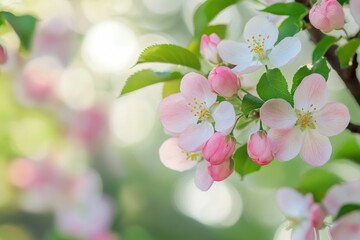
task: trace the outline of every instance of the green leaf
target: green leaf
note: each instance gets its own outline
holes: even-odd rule
[[[300,192],[305,194],[308,193],[312,193],[316,202],[321,202],[328,190],[334,185],[342,183],[343,181],[340,177],[326,170],[318,168],[319,169],[313,169],[304,174],[299,183],[297,189]]]
[[[188,50],[182,47],[176,45],[170,44],[161,44],[157,45],[154,45],[147,48],[143,51],[138,60],[137,64],[144,63],[154,62],[163,63],[167,63],[180,65],[192,68],[198,70],[201,68],[200,62],[197,56]]]
[[[327,61],[322,57],[310,68],[306,65],[298,69],[293,78],[291,93],[293,95],[296,89],[303,79],[307,76],[313,73],[317,73],[322,75],[325,79],[327,81],[329,75],[330,69],[327,64]]]
[[[15,15],[9,12],[3,12],[0,12],[1,16],[5,19],[14,30],[20,39],[21,45],[25,50],[29,51],[31,46],[32,39],[36,24],[36,18],[30,15],[15,16]]]
[[[324,56],[324,55],[331,46],[339,40],[340,39],[332,36],[326,35],[321,39],[321,40],[316,46],[313,52],[312,57],[312,62],[315,63],[322,57]]]
[[[222,39],[226,38],[227,30],[227,25],[221,24],[217,25],[211,25],[205,28],[205,31],[204,29],[203,34],[209,35],[213,33],[217,34],[221,39]]]
[[[221,11],[230,6],[240,1],[238,0],[208,0],[199,6],[194,15],[194,28],[195,26],[194,32],[195,38],[199,37],[204,31],[204,30],[209,24]]]
[[[69,236],[66,236],[61,233],[54,230],[52,231],[48,234],[46,239],[51,240],[78,240],[75,238],[73,238]]]
[[[285,38],[288,37],[294,36],[297,33],[302,29],[302,22],[299,18],[295,17],[288,17],[280,24],[279,29],[279,35],[277,40],[277,44],[278,43]]]
[[[338,0],[338,2],[342,5],[350,3],[349,2],[349,0]]]
[[[339,59],[341,68],[347,68],[351,63],[352,59],[355,54],[357,49],[360,45],[360,39],[352,39],[345,44],[339,47],[335,52]]]
[[[347,159],[352,161],[358,164],[360,164],[360,146],[355,136],[352,136],[349,140],[345,141],[342,145],[338,147],[338,151],[335,154],[335,158],[338,159]]]
[[[245,175],[255,172],[259,170],[260,170],[261,166],[253,162],[248,155],[247,150],[247,145],[245,145],[240,147],[239,147],[234,154],[233,157],[235,164],[235,170],[241,177],[243,179]]]
[[[347,205],[343,205],[338,212],[334,220],[335,221],[336,221],[340,218],[349,213],[353,211],[360,211],[360,204],[345,204]]]
[[[302,4],[295,2],[292,2],[288,3],[276,3],[269,6],[262,10],[262,11],[270,13],[277,15],[286,15],[291,16],[299,18],[298,19],[303,17],[306,16],[309,10]]]
[[[179,80],[179,82],[182,77],[182,74],[178,72],[155,72],[151,70],[147,69],[148,70],[142,70],[131,75],[126,82],[124,87],[122,90],[120,95],[124,95],[125,94],[145,87],[156,83],[168,81]]]
[[[175,80],[169,81],[164,83],[162,95],[163,99],[164,98],[172,94],[180,92],[180,87],[181,79],[177,79],[179,80]]]
[[[254,110],[258,109],[263,105],[264,101],[255,96],[252,95],[248,93],[248,94],[245,95],[243,99],[241,108],[242,108],[243,113],[247,116]]]
[[[258,84],[257,85],[257,92],[261,99],[265,101],[274,98],[281,98],[287,101],[292,105],[293,105],[293,98],[291,94],[289,93],[288,89],[288,85],[286,80],[279,69],[275,68],[276,69],[271,69],[264,73],[260,79]]]

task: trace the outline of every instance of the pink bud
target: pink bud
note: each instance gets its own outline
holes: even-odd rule
[[[238,91],[240,84],[236,74],[232,72],[230,68],[222,66],[214,68],[211,72],[210,71],[209,78],[210,84],[212,88],[212,90],[222,96],[227,97],[231,97],[238,92]]]
[[[273,159],[273,155],[271,149],[270,143],[266,131],[259,131],[252,134],[248,143],[247,148],[248,154],[251,159],[256,163],[260,165],[266,165],[270,163]]]
[[[317,229],[320,229],[322,227],[324,219],[325,219],[326,215],[325,213],[319,204],[315,204],[315,203],[311,205],[310,210],[311,218],[313,227]]]
[[[315,4],[314,4],[310,11],[309,18],[312,25],[316,28],[325,32],[329,32],[335,29],[342,29],[345,23],[344,12],[341,6],[337,0],[320,0]]]
[[[6,49],[1,45],[0,46],[0,63],[1,65],[6,63],[8,58],[7,55]]]
[[[234,165],[231,159],[230,158],[227,160],[219,165],[213,165],[209,163],[208,164],[208,171],[211,177],[214,181],[220,181],[224,180],[231,175],[234,170]]]
[[[206,60],[215,65],[220,63],[221,61],[221,59],[218,53],[217,46],[221,40],[217,34],[214,33],[208,36],[206,35],[203,35],[201,40],[200,47],[200,51],[202,55]]]
[[[231,157],[235,150],[236,144],[234,139],[233,138],[229,138],[221,133],[222,132],[216,132],[205,144],[202,150],[202,154],[205,160],[206,160],[213,165],[217,165],[221,164],[227,160]]]

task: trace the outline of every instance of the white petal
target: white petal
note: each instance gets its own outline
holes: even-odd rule
[[[288,63],[289,62],[294,58],[297,56],[301,49],[301,42],[295,37],[288,37],[284,39],[273,48],[268,56],[271,63],[273,65],[276,67],[281,67]]]
[[[249,67],[244,68],[243,66],[239,65],[233,68],[231,69],[238,74],[242,75],[243,74],[251,73],[257,70],[263,66],[264,65],[260,62],[256,60],[252,62]]]
[[[253,35],[256,40],[259,35],[261,35],[261,39],[265,37],[265,48],[266,50],[271,49],[274,45],[278,38],[278,31],[277,27],[266,18],[266,17],[258,15],[250,19],[246,24],[244,30],[244,36],[245,40],[250,40],[251,42]]]
[[[358,0],[350,0],[350,5],[349,5],[352,15],[359,26],[360,26],[360,1]]]
[[[253,62],[254,54],[250,52],[246,44],[237,42],[230,40],[224,40],[219,43],[218,48],[219,54],[222,59],[227,62],[238,66],[239,68],[244,69],[250,66],[254,63]]]
[[[236,120],[234,108],[232,104],[228,102],[224,101],[219,104],[219,106],[213,111],[212,115],[215,121],[215,130],[223,133],[227,135],[228,134],[230,133],[234,125]]]
[[[352,212],[347,214],[341,218],[337,221],[335,223],[330,229],[330,234],[332,238],[332,240],[359,240],[360,232],[360,211],[354,211]]]
[[[203,145],[213,134],[214,133],[214,129],[210,122],[203,122],[202,123],[194,125],[189,126],[179,137],[179,147],[184,150],[190,152],[195,152],[201,149]]]
[[[294,228],[292,233],[291,240],[315,240],[315,230],[312,226],[310,221],[304,221]]]
[[[266,125],[272,128],[281,129],[286,129],[294,127],[297,119],[297,115],[292,107],[289,103],[282,99],[270,99],[264,103],[260,109],[260,118],[263,122]]]
[[[291,217],[299,220],[305,217],[309,216],[309,203],[304,195],[301,194],[295,190],[291,188],[282,188],[277,191],[277,203],[280,209],[287,217]]]
[[[207,191],[212,185],[213,184],[213,180],[210,175],[208,171],[208,166],[207,161],[201,161],[197,166],[195,177],[194,181],[196,186],[201,190],[203,191]]]
[[[332,150],[332,147],[328,137],[321,135],[318,131],[309,129],[306,129],[303,144],[300,153],[301,158],[305,161],[311,165],[316,166],[321,166],[327,162],[330,158]]]

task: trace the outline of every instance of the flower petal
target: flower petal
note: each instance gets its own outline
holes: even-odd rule
[[[197,163],[197,162],[200,158],[200,154],[199,154],[197,159],[193,160],[187,158],[187,154],[183,150],[178,147],[178,139],[176,138],[169,138],[162,144],[159,150],[160,161],[162,162],[164,166],[170,169],[181,172],[193,168]]]
[[[192,124],[196,124],[198,119],[194,115],[194,114],[190,112],[190,108],[187,104],[184,98],[179,94],[172,94],[161,101],[158,111],[160,116],[160,120],[166,130],[174,134],[178,134],[184,131],[188,126]]]
[[[332,238],[332,240],[359,240],[360,232],[360,212],[358,211],[354,211],[352,212],[347,214],[341,218],[337,221],[335,223],[330,229],[330,234]]]
[[[197,73],[191,72],[190,72],[183,77],[181,81],[180,90],[182,95],[186,100],[188,102],[197,102],[202,103],[200,102],[205,102],[207,107],[209,107],[214,104],[216,100],[217,94],[212,92],[210,84],[208,80],[202,75]]]
[[[230,133],[234,125],[236,120],[234,108],[232,104],[226,101],[224,101],[220,103],[218,107],[216,107],[212,114],[213,117],[215,121],[215,130],[221,132],[226,135]]]
[[[194,125],[189,126],[184,132],[180,134],[179,139],[179,147],[184,150],[190,152],[194,152],[200,150],[205,143],[214,133],[214,129],[211,123],[207,122],[202,122],[202,123]]]
[[[306,129],[303,144],[300,153],[301,158],[305,161],[311,165],[316,166],[321,166],[327,162],[330,158],[332,151],[332,147],[328,137],[321,135],[318,131],[314,130]]]
[[[254,60],[250,65],[250,66],[245,68],[241,65],[235,66],[237,67],[232,68],[232,70],[238,74],[242,75],[243,74],[251,73],[257,70],[263,66],[264,65],[260,62],[256,60]]]
[[[304,221],[299,225],[294,228],[292,233],[291,240],[315,240],[315,230],[311,224],[311,222],[309,221]]]
[[[295,127],[296,128],[280,130],[276,129],[271,129],[268,131],[268,135],[274,157],[280,161],[287,161],[292,159],[298,155],[300,151],[301,147],[303,143],[303,134],[299,128]]]
[[[210,175],[208,171],[208,163],[205,161],[201,161],[197,166],[194,182],[197,187],[202,191],[206,191],[212,186],[213,182],[213,180]]]
[[[288,63],[289,62],[294,58],[297,56],[301,49],[301,44],[300,40],[295,37],[286,37],[272,49],[268,57],[272,65],[276,67],[281,67]]]
[[[259,36],[264,37],[265,39],[265,50],[271,49],[274,45],[278,38],[278,31],[277,27],[266,18],[266,17],[258,15],[250,19],[246,24],[244,30],[244,36],[245,40],[250,40],[250,42],[254,36],[255,40]]]
[[[316,130],[323,135],[328,136],[333,136],[338,134],[345,130],[350,121],[350,116],[348,108],[344,104],[340,103],[327,103],[320,111],[314,112],[313,116],[315,121]]]
[[[350,8],[351,13],[355,20],[358,24],[360,27],[360,1],[358,0],[350,0],[349,6]]]
[[[314,73],[304,78],[296,90],[294,96],[294,104],[296,109],[306,111],[313,111],[320,110],[326,104],[327,100],[327,95],[328,95],[326,82],[323,76],[319,74]]]
[[[297,115],[292,107],[289,103],[282,99],[270,99],[264,103],[260,109],[260,118],[264,123],[266,125],[272,128],[281,129],[287,129],[293,127],[295,124],[297,119]]]
[[[310,214],[308,206],[314,201],[309,202],[306,196],[303,195],[291,188],[282,188],[277,191],[277,202],[278,206],[283,213],[288,217],[294,218],[299,220],[303,218],[308,216]]]

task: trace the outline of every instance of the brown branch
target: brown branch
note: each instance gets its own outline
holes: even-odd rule
[[[354,133],[360,133],[360,125],[357,125],[350,122],[348,126],[347,125],[347,129]]]

